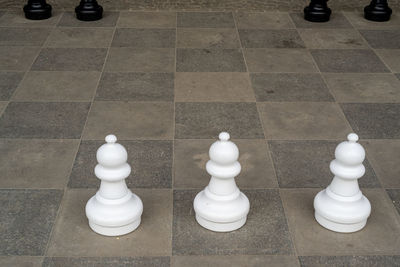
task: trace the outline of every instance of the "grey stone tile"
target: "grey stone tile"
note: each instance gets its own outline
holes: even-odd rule
[[[177,27],[200,28],[234,28],[235,26],[233,16],[231,12],[178,12],[177,17]]]
[[[328,22],[318,23],[308,21],[304,19],[304,14],[302,13],[290,13],[290,17],[291,17],[294,23],[297,28],[352,28],[352,26],[343,14],[338,12],[332,12],[330,19]]]
[[[147,101],[173,101],[174,97],[174,73],[109,73],[107,72],[102,75],[99,86],[96,93],[96,100],[118,100]]]
[[[390,198],[391,199],[393,204],[396,208],[400,215],[400,189],[388,189],[386,190]]]
[[[11,27],[21,27],[25,28],[36,27],[34,28],[41,27],[48,27],[46,28],[54,27],[57,23],[62,15],[62,12],[55,10],[52,12],[52,16],[48,19],[42,20],[30,20],[26,19],[21,9],[18,12],[14,10],[7,12],[2,16],[0,18],[0,26]],[[18,6],[21,7],[23,6]]]
[[[315,60],[321,72],[328,72],[341,73],[345,72],[362,73],[369,73],[376,72],[380,73],[389,71],[383,63],[379,58],[372,50],[364,49],[319,49],[317,50],[312,50],[311,53]]]
[[[3,140],[0,140],[0,152],[2,156],[0,159],[0,188],[64,188],[67,182],[79,143],[78,140],[26,140],[22,139],[16,140]]]
[[[43,259],[42,257],[32,256],[0,256],[0,266],[4,266],[5,267],[9,266],[28,267],[42,267],[42,263]]]
[[[40,49],[39,47],[34,47],[12,46],[0,46],[0,70],[13,71],[25,71],[30,68]]]
[[[117,72],[121,71],[126,72],[174,72],[175,64],[175,49],[163,48],[111,48],[107,59],[105,67],[105,71],[113,71]]]
[[[0,120],[0,136],[3,138],[36,138],[59,139],[79,139],[81,135],[89,108],[89,103],[53,102],[38,103],[30,102],[11,102],[7,107]]]
[[[132,166],[132,171],[130,175],[126,180],[128,187],[155,188],[170,188],[172,183],[172,141],[121,141],[120,143],[128,150],[128,163]],[[72,188],[97,188],[101,181],[94,175],[94,168],[97,164],[96,157],[96,152],[99,147],[106,142],[103,141],[82,141],[79,148],[69,181],[68,186]]]
[[[400,261],[400,256],[390,256],[373,255],[369,256],[313,256],[299,257],[299,260],[302,267],[321,266],[326,266],[330,267],[337,266],[362,266],[366,267],[379,266],[396,266]]]
[[[176,65],[176,71],[179,72],[245,72],[246,68],[241,50],[239,49],[187,49],[177,48]]]
[[[120,12],[119,21],[118,19],[117,27],[140,28],[176,28],[176,12],[157,11],[151,12],[153,11],[147,11],[145,12]]]
[[[350,74],[342,74],[324,74],[325,80],[330,90],[338,102],[362,103],[381,102],[385,103],[396,102],[400,102],[400,82],[396,77],[391,74],[358,74],[354,73]]]
[[[255,103],[176,103],[175,108],[175,138],[182,139],[191,139],[214,138],[222,131],[226,131],[230,133],[232,138],[251,139],[264,138]]]
[[[63,190],[36,190],[0,189],[0,222],[2,226],[0,233],[0,255],[22,255],[39,256],[44,254],[51,230],[53,226],[63,193]]]
[[[324,102],[284,102],[280,103],[274,102],[257,103],[261,119],[264,127],[265,135],[267,139],[284,140],[319,140],[338,139],[340,140],[352,131],[342,112],[337,104]]]
[[[102,267],[113,266],[131,266],[154,267],[170,267],[170,257],[77,257],[46,257],[43,263],[43,267],[58,267],[67,266],[71,267],[90,266]]]
[[[400,81],[400,73],[396,73],[395,75]]]
[[[368,103],[364,104],[354,103],[348,103],[344,104],[341,104],[342,109],[353,130],[362,138],[367,139],[396,139],[400,138],[400,122],[399,118],[400,114],[400,104],[382,103]]]
[[[107,53],[107,49],[103,48],[43,48],[38,56],[35,61],[31,69],[33,70],[48,71],[101,71],[104,63],[105,58]]]
[[[342,141],[270,141],[269,143],[272,157],[280,188],[325,188],[330,184],[334,176],[330,171],[329,166],[330,162],[335,158],[334,154],[336,146]],[[363,163],[366,169],[365,175],[359,181],[360,186],[366,188],[381,187],[374,171],[366,159]]]
[[[190,73],[184,72],[175,74],[175,101],[180,102],[254,102],[255,100],[254,94],[250,84],[249,75],[246,73],[226,73],[228,72],[220,73],[213,72],[205,73]]]
[[[0,72],[0,100],[5,101],[9,100],[20,82],[25,74],[22,72]]]
[[[305,43],[307,48],[318,49],[351,49],[368,48],[368,46],[357,31],[353,29],[299,29],[300,36]]]
[[[254,73],[250,75],[252,84],[256,97],[257,101],[270,101],[274,102],[285,101],[289,102],[296,101],[334,101],[334,100],[323,80],[320,74],[273,73]]]
[[[111,42],[114,30],[110,28],[55,28],[51,33],[48,38],[45,44],[46,47],[61,47],[84,48],[98,48],[109,47]]]
[[[400,72],[400,49],[378,49],[380,50],[375,50],[375,51],[386,64],[393,72]]]
[[[400,222],[399,217],[388,198],[385,192],[381,189],[365,189],[361,192],[368,198],[372,205],[372,212],[365,227],[360,231],[350,234],[334,232],[324,228],[318,224],[314,217],[313,200],[315,196],[320,189],[289,189],[285,190],[280,190],[280,193],[291,233],[299,256],[312,256],[316,255],[325,256],[331,256],[333,252],[338,255],[372,255],[376,254],[391,255],[399,255],[400,239],[394,233],[400,232]]]
[[[174,190],[173,228],[173,255],[221,255],[244,254],[258,254],[262,255],[283,254],[294,254],[284,213],[278,191],[273,189],[265,190],[243,190],[250,201],[251,208],[245,225],[238,230],[227,233],[219,233],[210,231],[202,227],[196,222],[193,210],[193,200],[198,190]]]
[[[8,104],[10,102],[4,101],[0,101],[0,114],[1,116],[4,110]]]
[[[115,27],[119,16],[119,12],[109,12],[105,11],[103,15],[102,19],[95,21],[81,21],[77,19],[76,18],[75,12],[64,12],[63,15],[57,25],[59,26],[74,27]]]
[[[13,97],[13,100],[20,101],[91,101],[95,92],[100,75],[100,72],[83,72],[49,71],[30,71],[25,75],[24,79],[20,84]]]
[[[153,102],[149,103],[139,102],[126,102],[108,101],[106,102],[98,101],[93,103],[83,135],[83,139],[99,140],[103,140],[106,135],[111,133],[115,134],[121,140],[144,139],[166,139],[171,140],[173,136],[173,104],[165,102]]]
[[[399,49],[400,47],[400,30],[360,30],[361,35],[363,36],[372,48],[379,49]]]
[[[296,30],[292,29],[275,30],[253,29],[240,29],[239,32],[240,39],[243,47],[246,48],[304,48],[305,46],[302,40]]]
[[[235,29],[227,28],[211,28],[207,29],[201,28],[177,28],[177,47],[182,48],[240,48],[239,38]]]
[[[51,30],[47,28],[5,28],[3,26],[0,30],[0,46],[41,46],[44,42],[48,36]]]
[[[360,12],[343,12],[343,13],[346,17],[352,24],[355,28],[362,29],[399,29],[400,25],[400,16],[394,12],[391,16],[390,20],[385,22],[378,22],[367,20],[364,18],[364,14],[360,9]]]
[[[48,256],[75,257],[125,257],[148,256],[171,256],[172,207],[172,194],[171,190],[151,189],[136,189],[132,191],[140,197],[146,207],[142,215],[140,226],[133,232],[124,236],[114,237],[106,237],[98,234],[91,230],[84,212],[85,206],[87,202],[96,192],[96,190],[73,189],[67,191],[63,201],[63,207],[57,219],[47,253]]]
[[[218,139],[206,140],[175,140],[174,147],[174,188],[199,188],[203,189],[209,183],[210,177],[205,168],[206,163],[209,159],[208,151],[212,143]],[[242,167],[241,173],[235,178],[236,182],[240,188],[276,188],[278,184],[276,179],[275,174],[269,154],[268,146],[264,140],[245,140],[241,139],[232,141],[238,146],[240,153],[239,161]]]
[[[125,47],[148,48],[175,48],[176,30],[174,29],[140,29],[122,28],[118,28],[115,32],[112,44],[113,47]]]
[[[318,71],[309,52],[304,49],[244,49],[243,53],[244,53],[246,60],[247,65],[250,72],[294,72],[303,73],[316,72]]]
[[[235,12],[234,17],[236,21],[237,27],[240,29],[280,29],[295,28],[287,12],[275,12],[269,12],[257,12],[253,13],[249,12]]]

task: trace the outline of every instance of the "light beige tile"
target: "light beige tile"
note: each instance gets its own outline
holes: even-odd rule
[[[110,28],[68,28],[61,27],[53,29],[45,44],[46,47],[76,47],[99,48],[106,47],[110,46],[110,45],[114,30]]]
[[[139,28],[176,28],[176,12],[152,11],[148,12],[121,12],[117,25],[118,27]]]
[[[368,48],[368,46],[361,36],[356,30],[348,29],[298,29],[299,33],[307,48],[312,48],[319,49],[317,48],[330,49],[341,49],[352,48],[357,49]]]
[[[400,49],[376,49],[375,51],[392,71],[395,72],[400,72]]]

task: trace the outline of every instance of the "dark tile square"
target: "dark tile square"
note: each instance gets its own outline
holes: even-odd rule
[[[42,265],[43,257],[33,256],[0,256],[0,266],[8,267],[10,266],[15,267],[13,266],[24,267],[42,267]]]
[[[89,109],[89,103],[47,102],[40,103],[28,102],[11,102],[7,107],[0,120],[0,136],[3,138],[23,138],[74,139],[79,139],[84,126]]]
[[[57,26],[74,27],[115,27],[119,16],[119,12],[109,12],[105,11],[103,15],[102,19],[94,21],[82,21],[77,19],[75,13],[76,12],[64,12],[63,15],[57,25]]]
[[[330,19],[328,22],[318,23],[308,21],[304,19],[304,14],[302,13],[290,13],[290,17],[291,17],[294,23],[297,28],[352,28],[351,24],[349,22],[344,15],[338,12],[332,12]]]
[[[233,138],[247,138],[251,139],[258,138],[264,138],[255,103],[176,103],[175,110],[175,138],[187,139],[216,138],[221,131],[226,131],[230,133]]]
[[[118,20],[117,27],[138,28],[176,28],[176,16],[177,16],[175,12],[163,11],[148,11],[144,12],[140,11],[136,11],[134,12],[121,12]]]
[[[107,72],[102,75],[99,86],[96,93],[96,100],[118,100],[147,101],[174,101],[174,73],[107,73]]]
[[[334,100],[323,80],[320,74],[315,74],[275,73],[252,73],[250,76],[252,84],[256,97],[257,101],[290,101],[288,102],[297,101],[334,101]]]
[[[392,200],[393,204],[396,208],[399,214],[400,214],[400,189],[388,189],[386,190],[391,200]]]
[[[26,71],[31,67],[32,63],[35,59],[40,49],[39,47],[34,47],[12,46],[0,46],[0,70],[11,71]]]
[[[395,75],[400,81],[400,73],[396,73]]]
[[[264,12],[243,12],[235,12],[234,15],[238,29],[279,29],[294,28],[294,25],[291,20],[287,12],[278,12],[274,11]]]
[[[296,30],[289,30],[291,29],[283,30],[272,30],[250,29],[243,29],[239,30],[239,34],[242,45],[245,48],[304,48],[305,46],[302,40]]]
[[[45,43],[45,47],[57,47],[96,48],[106,48],[110,46],[114,32],[114,28],[74,28],[61,27],[53,29],[53,30],[47,39]]]
[[[363,39],[359,32],[353,29],[311,29],[298,29],[299,33],[307,48],[314,49],[364,49],[369,48],[367,44]]]
[[[400,30],[360,30],[361,35],[363,36],[372,48],[379,49],[400,49]]]
[[[125,47],[148,48],[175,48],[176,30],[174,29],[136,29],[124,28],[120,28],[115,31],[114,38],[112,42],[112,47]]]
[[[239,49],[187,49],[177,48],[176,65],[176,71],[179,72],[245,72],[246,68],[241,50]]]
[[[177,47],[184,48],[240,48],[240,44],[236,29],[230,28],[192,28],[177,28]]]
[[[0,72],[0,100],[2,101],[6,101],[10,99],[15,90],[25,74],[22,72]]]
[[[43,27],[50,28],[55,26],[59,20],[62,14],[62,12],[55,10],[53,10],[52,15],[50,18],[43,20],[32,20],[26,19],[21,8],[17,10],[11,10],[7,12],[2,16],[0,16],[0,25],[3,27],[11,27],[36,28]],[[7,2],[7,4],[9,3],[13,3],[11,2]]]
[[[172,183],[172,141],[148,141],[123,141],[119,142],[128,150],[128,163],[132,166],[132,171],[130,175],[126,180],[128,187],[156,188],[170,188]],[[96,151],[105,141],[83,141],[80,145],[79,150],[74,163],[68,186],[72,188],[97,188],[101,181],[94,175],[94,168],[97,164],[96,157]]]
[[[234,28],[235,26],[233,16],[231,12],[178,12],[177,17],[177,27],[201,28]]]
[[[330,162],[334,159],[334,153],[336,146],[341,142],[331,141],[270,141],[269,143],[272,157],[280,188],[324,188],[330,184],[334,176],[330,171],[329,166]],[[366,172],[364,176],[358,180],[361,187],[381,187],[374,171],[366,159],[363,164],[366,168]]]
[[[260,255],[283,254],[293,254],[293,250],[285,217],[278,190],[271,189],[269,190],[245,190],[243,191],[249,199],[251,208],[247,218],[246,224],[238,230],[226,233],[219,233],[210,231],[202,227],[196,222],[193,207],[193,199],[199,190],[174,190],[174,197],[173,222],[173,255],[222,255],[243,254]]]
[[[302,256],[298,258],[302,267],[306,267],[325,266],[329,267],[338,266],[357,266],[361,267],[386,266],[397,266],[400,261],[400,256],[373,255],[369,256],[365,256]]]
[[[58,267],[67,266],[71,267],[92,266],[100,267],[115,266],[123,267],[126,266],[157,267],[170,267],[170,257],[80,257],[76,258],[74,257],[46,257],[43,262],[42,267]]]
[[[63,190],[14,190],[2,189],[0,192],[0,240],[0,255],[29,255],[36,256],[43,255],[45,251],[51,230],[53,226],[63,193]]]
[[[353,130],[362,138],[367,139],[396,139],[400,138],[400,104],[384,103],[367,103],[363,104],[355,103],[347,103],[345,104],[341,104],[342,109]]]
[[[2,27],[4,28],[0,28],[0,46],[41,46],[44,42],[50,33],[51,29],[47,28],[8,28]]]
[[[367,73],[376,72],[390,72],[379,58],[372,50],[362,49],[319,49],[317,50],[311,50],[311,53],[315,60],[321,72],[332,72],[336,73],[341,72]]]

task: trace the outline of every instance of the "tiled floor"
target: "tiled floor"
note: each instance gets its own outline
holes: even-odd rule
[[[320,24],[305,22],[301,15],[281,12],[263,13],[199,12],[106,12],[104,19],[96,22],[78,22],[72,13],[55,13],[51,19],[44,21],[26,21],[21,14],[1,13],[0,26],[0,266],[322,266],[400,266],[400,29],[396,12],[390,22],[374,23],[366,21],[357,13],[334,13],[330,22]],[[103,237],[90,231],[83,208],[100,183],[93,173],[96,150],[110,132],[116,134],[128,151],[132,172],[127,181],[130,188],[142,198],[145,207],[141,226],[133,233],[119,237]],[[332,181],[328,163],[333,159],[335,146],[352,130],[358,133],[367,152],[366,173],[359,183],[372,204],[372,214],[364,230],[352,234],[337,234],[324,229],[313,219],[313,196]],[[204,169],[210,145],[222,130],[229,131],[241,152],[240,159],[243,169],[236,181],[252,202],[246,226],[232,233],[213,233],[202,228],[195,222],[192,204],[194,195],[207,184],[209,177]]]

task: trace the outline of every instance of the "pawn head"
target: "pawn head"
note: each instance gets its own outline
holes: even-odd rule
[[[117,139],[115,135],[107,135],[105,139],[106,143],[101,146],[97,151],[96,157],[99,164],[105,167],[109,167],[110,168],[119,166],[127,162],[127,152],[125,148],[121,145],[117,143],[116,144]]]
[[[209,152],[209,156],[212,161],[218,164],[223,165],[228,165],[233,163],[237,161],[239,157],[239,150],[238,148],[233,142],[229,141],[230,137],[229,133],[225,132],[221,132],[219,135],[219,140],[213,143],[210,148]]]
[[[358,138],[359,140],[358,135],[354,133],[350,133],[347,137],[348,141],[345,141],[341,143],[336,147],[335,154],[335,158],[339,161],[347,165],[356,165],[360,164],[364,161],[365,157],[365,151],[363,147],[358,143],[357,144]]]

